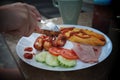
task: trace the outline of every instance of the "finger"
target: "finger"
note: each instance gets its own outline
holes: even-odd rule
[[[37,21],[34,17],[33,19],[33,16],[30,16],[29,19],[29,23],[28,30],[25,35],[25,36],[29,36],[30,35],[34,32],[37,25]]]
[[[37,17],[36,16],[32,11],[28,11],[31,13],[29,14],[33,16],[32,17],[38,21],[42,20],[40,19],[42,18]]]
[[[36,9],[37,8],[31,5],[27,4],[26,5],[37,17],[41,18],[39,11]]]
[[[40,14],[38,12],[39,15],[36,14],[36,12],[34,12],[28,5],[27,8],[30,14],[31,15],[38,21],[42,20],[41,19],[41,16],[39,16]],[[35,11],[37,11],[36,9]]]
[[[35,32],[40,33],[41,31],[39,26],[35,26]]]
[[[24,36],[24,33],[19,30],[10,30],[12,31],[7,31],[6,33],[14,36],[18,36],[19,37]]]
[[[31,18],[35,18],[33,19],[38,20],[36,16],[33,12],[29,10],[29,15],[33,17]]]

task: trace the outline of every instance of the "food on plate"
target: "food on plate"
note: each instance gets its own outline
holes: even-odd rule
[[[71,31],[76,27],[60,27],[60,31],[61,33],[65,33],[69,31]]]
[[[42,51],[44,52],[41,52],[35,55],[35,59],[38,63],[39,62],[45,63],[47,53],[49,52],[46,51]]]
[[[74,67],[76,65],[77,61],[76,60],[72,60],[64,58],[63,56],[59,55],[58,58],[59,64],[63,67]]]
[[[78,57],[74,51],[69,49],[61,48],[56,47],[52,47],[48,50],[50,54],[57,56],[61,55],[62,56],[67,59],[71,60],[75,60],[79,58]]]
[[[46,51],[42,51],[44,52],[41,52],[35,55],[35,59],[37,62],[41,62],[53,67],[58,66],[59,66],[59,64],[56,56],[52,55],[48,52]]]
[[[91,30],[78,28],[72,27],[69,28],[63,27],[61,29],[61,34],[62,34],[69,40],[73,43],[73,48],[72,48],[73,50],[79,58],[80,60],[86,63],[93,63],[98,62],[98,59],[101,53],[101,50],[104,45],[105,45],[106,41],[105,37],[103,37],[105,36],[101,34],[93,31]]]
[[[99,57],[101,53],[102,46],[95,46],[83,44],[73,43],[74,47],[73,45],[73,49],[77,56],[78,56],[80,60],[86,63],[93,63],[98,62]]]
[[[100,40],[100,39],[97,38],[92,36],[88,38],[79,37],[78,35],[74,35],[70,37],[69,40],[75,42],[81,43],[84,44],[88,44],[97,46],[101,46],[105,45],[105,42]]]
[[[43,39],[40,37],[38,37],[35,41],[33,45],[35,49],[40,50],[44,49],[43,48]]]
[[[51,47],[55,46],[56,47],[63,47],[65,44],[67,39],[65,39],[67,38],[62,35],[57,36],[59,37],[53,37],[49,36],[42,34],[44,35],[40,35],[35,41],[33,45],[35,49],[39,50],[40,51],[44,49],[47,50]]]
[[[47,50],[51,47],[52,47],[52,37],[44,35],[42,35],[38,37],[35,41],[33,45],[35,49],[39,50],[40,51],[44,49]]]
[[[69,26],[62,27],[62,29],[60,25],[60,33],[56,36],[49,36],[45,34],[42,34],[34,33],[29,37],[24,37],[21,39],[16,47],[16,51],[17,51],[19,57],[26,62],[31,65],[36,67],[48,70],[59,71],[68,71],[81,69],[92,66],[104,60],[109,54],[112,48],[107,46],[111,46],[112,45],[111,42],[107,36],[102,33],[98,31],[93,29],[93,32],[92,29],[85,27],[78,28]],[[98,42],[96,39],[96,43],[93,43],[92,42],[93,40],[91,39],[91,42],[90,44],[90,40],[87,40],[89,38],[97,38],[97,39],[103,43],[97,43]],[[79,42],[80,38],[83,39],[83,40]],[[70,38],[74,38],[72,39],[70,41]],[[87,41],[89,42],[87,43],[86,43]],[[78,25],[77,27],[79,27]],[[84,40],[85,42],[83,42]],[[75,40],[77,41],[74,41]],[[35,42],[32,42],[33,41]],[[28,47],[25,47],[26,46]],[[105,50],[107,51],[104,51]]]
[[[33,48],[31,47],[25,47],[24,51],[29,51],[29,52],[33,51]]]
[[[58,31],[47,30],[41,29],[40,32],[42,34],[46,34],[48,36],[54,37],[59,35],[60,32]]]
[[[60,34],[59,33],[58,37],[53,40],[53,46],[58,47],[63,47],[65,44],[67,40],[67,39],[64,35]]]
[[[52,47],[52,45],[51,41],[44,41],[43,46],[44,49],[47,50],[51,47]]]
[[[27,46],[29,47],[25,47],[24,50],[23,58],[24,57],[26,59],[32,59],[33,57],[33,51],[32,53],[33,49],[34,48]]]
[[[51,47],[52,48],[48,48],[50,49],[48,50],[50,54],[54,55],[55,56],[59,56],[61,51],[61,48]]]
[[[55,67],[74,67],[76,65],[77,61],[76,60],[72,60],[68,59],[65,58],[60,55],[56,56],[52,54],[51,54],[47,51],[42,51],[44,52],[37,53],[35,56],[35,60],[38,62],[47,64],[48,66]]]
[[[32,59],[33,58],[33,54],[31,53],[24,53],[24,56],[23,54],[24,58],[28,59]]]
[[[77,60],[78,58],[78,57],[74,51],[72,50],[66,49],[62,49],[60,54],[62,54],[60,55],[67,59],[73,60]]]
[[[73,42],[78,42],[79,43],[92,45],[97,46],[101,46],[105,45],[106,41],[104,35],[100,34],[96,32],[90,31],[92,30],[77,28],[73,28],[75,27],[69,28],[63,28],[62,26],[61,32],[63,35],[67,37],[67,39]]]
[[[49,31],[43,30],[43,32],[41,32],[45,34],[40,35],[35,41],[34,45],[35,49],[40,50],[45,50],[47,51],[42,51],[38,54],[35,55],[35,59],[37,62],[41,62],[46,64],[50,66],[54,66],[68,67],[72,67],[76,65],[76,62],[78,59],[82,61],[82,62],[89,63],[94,63],[98,62],[98,59],[101,53],[102,46],[104,46],[106,42],[105,36],[101,34],[93,31],[91,30],[78,28],[72,27],[61,27],[60,29],[60,33],[52,33]],[[69,49],[63,48],[66,43],[67,40],[71,41],[72,44],[73,42],[73,48]],[[50,34],[52,35],[47,35]]]
[[[57,56],[55,56],[51,54],[48,53],[46,56],[46,61],[45,61],[47,65],[52,66],[52,67],[59,66],[59,62],[58,61]]]
[[[105,37],[101,34],[94,32],[90,30],[86,29],[82,30],[84,29],[81,29],[83,33],[87,34],[88,35],[93,36],[103,41],[105,41]]]

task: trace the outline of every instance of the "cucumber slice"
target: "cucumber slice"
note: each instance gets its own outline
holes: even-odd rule
[[[51,55],[53,54],[48,53],[46,56],[46,61],[45,61],[47,65],[54,67],[59,66],[59,63],[57,59],[57,56]]]
[[[70,60],[63,57],[59,55],[58,58],[59,64],[63,67],[72,67],[76,65],[77,61],[75,60]]]
[[[35,55],[35,59],[37,62],[41,62],[44,63],[46,59],[46,54],[47,56],[48,52],[44,51],[42,52],[41,52]]]

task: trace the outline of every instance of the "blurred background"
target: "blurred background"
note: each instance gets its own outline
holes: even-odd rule
[[[61,17],[60,16],[58,8],[54,7],[52,3],[52,0],[0,0],[0,5],[2,5],[15,2],[23,2],[31,4],[35,6],[36,6],[36,7],[39,11],[41,14],[42,15],[47,18]],[[83,3],[82,12],[88,11],[92,11],[93,9],[93,0],[83,0]]]
[[[42,16],[43,16],[48,19],[50,18],[59,17],[60,17],[59,11],[58,8],[54,7],[52,3],[52,0],[0,0],[0,5],[2,5],[15,2],[23,2],[28,3],[33,5],[38,9]],[[111,5],[112,7],[111,8],[113,12],[113,20],[116,22],[114,23],[118,25],[116,26],[120,26],[120,9],[118,9],[119,7],[119,2],[120,4],[119,0],[112,0],[112,4]],[[92,2],[95,0],[83,0],[82,12],[89,12],[93,11],[94,7],[94,3]],[[118,27],[119,28],[120,30],[120,27]]]

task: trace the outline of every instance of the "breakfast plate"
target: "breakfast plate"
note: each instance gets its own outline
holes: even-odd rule
[[[36,62],[34,58],[34,57],[31,59],[25,59],[23,55],[24,55],[24,51],[25,47],[30,47],[30,45],[33,49],[33,51],[35,54],[39,52],[33,47],[33,45],[38,36],[42,35],[38,33],[33,33],[28,37],[22,37],[18,42],[16,46],[16,50],[17,54],[21,60],[22,60],[26,63],[37,68],[46,70],[55,71],[71,71],[83,69],[93,66],[105,60],[110,54],[112,50],[112,43],[109,37],[100,31],[96,29],[90,27],[78,25],[56,25],[59,27],[63,27],[61,26],[68,27],[73,27],[85,29],[91,30],[93,31],[101,34],[104,35],[105,39],[106,39],[106,43],[102,48],[102,50],[98,60],[98,62],[94,63],[86,63],[79,60],[77,60],[77,62],[76,66],[68,68],[60,67],[52,67],[47,65],[43,63]],[[72,48],[73,45],[72,45],[70,41],[67,41],[67,42],[64,47],[67,48]]]

